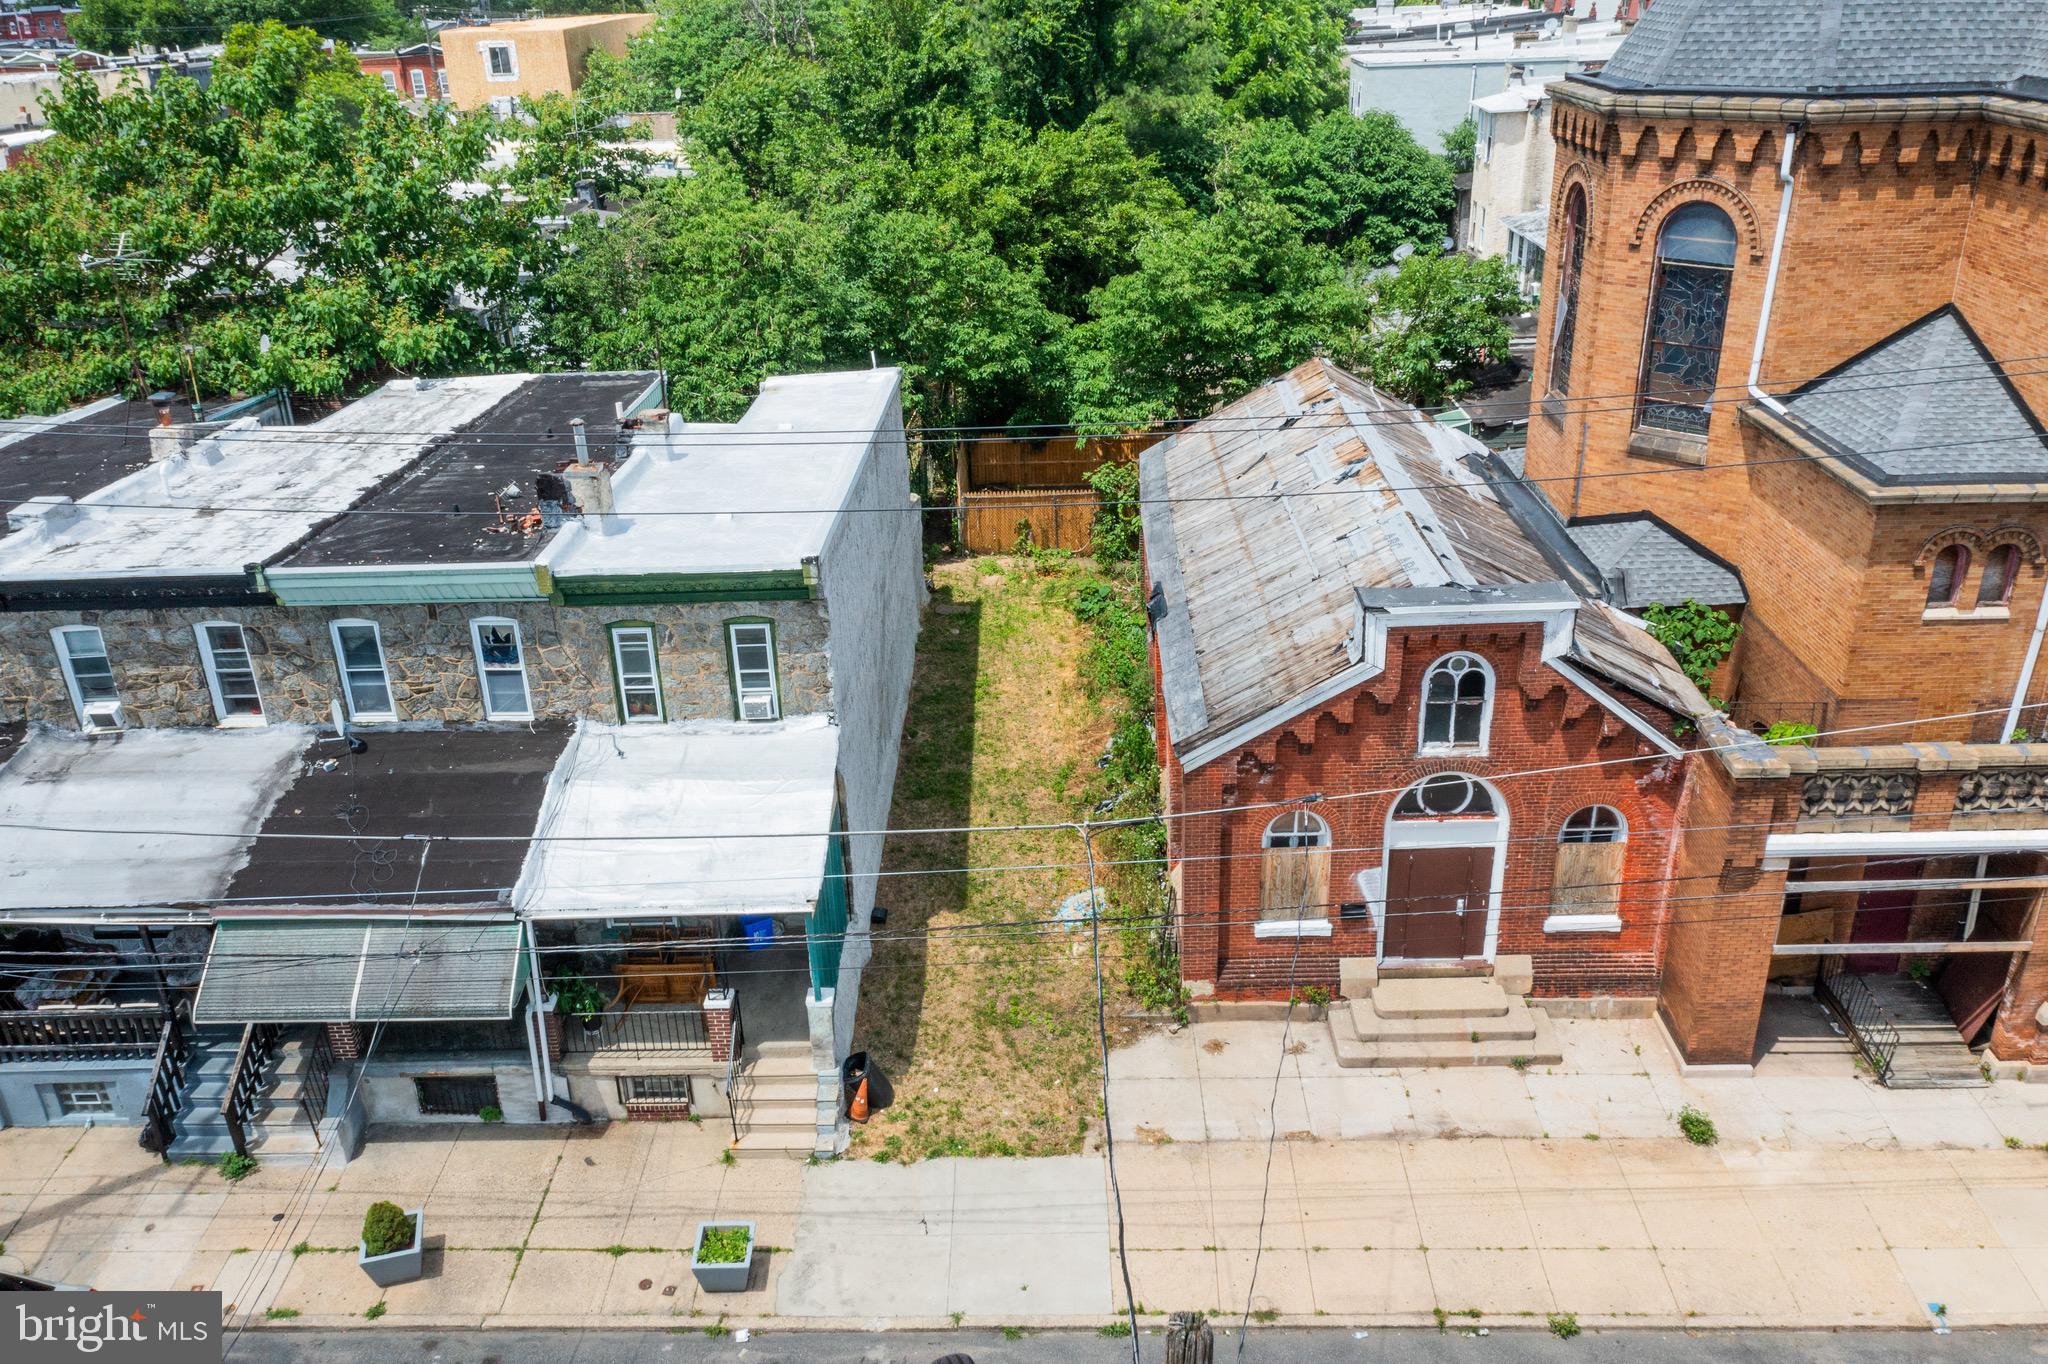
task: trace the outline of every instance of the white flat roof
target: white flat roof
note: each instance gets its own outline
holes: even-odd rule
[[[613,482],[614,516],[570,523],[538,557],[556,576],[753,571],[795,568],[820,554],[832,527],[847,503],[868,446],[896,406],[901,370],[888,368],[769,378],[740,422],[729,425],[673,423],[668,432],[642,432]]]
[[[282,552],[387,477],[411,463],[440,437],[483,414],[531,376],[516,374],[429,381],[397,380],[319,422],[299,427],[264,427],[238,422],[181,453],[96,490],[29,530],[0,539],[0,580],[237,574]]]
[[[36,731],[0,772],[0,910],[165,906],[217,899],[248,858],[251,837],[186,837],[187,833],[240,833],[256,831],[283,790],[314,731],[300,727],[276,726],[245,730],[136,729],[94,738],[47,729]],[[51,826],[96,832],[49,832]]]
[[[815,902],[823,879],[834,803],[839,730],[824,716],[805,716],[771,724],[702,721],[663,725],[581,725],[557,765],[512,903],[527,918],[573,918],[805,912]]]
[[[1575,34],[1561,35],[1553,39],[1517,44],[1512,33],[1482,34],[1476,44],[1471,38],[1435,40],[1425,33],[1414,39],[1348,51],[1350,63],[1361,68],[1500,63],[1504,61],[1545,62],[1606,60],[1618,48],[1623,36],[1617,26],[1584,26]]]

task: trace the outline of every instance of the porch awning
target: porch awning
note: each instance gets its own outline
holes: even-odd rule
[[[198,1024],[501,1020],[511,1017],[520,981],[522,926],[508,916],[454,918],[226,919],[217,925],[192,1016]]]

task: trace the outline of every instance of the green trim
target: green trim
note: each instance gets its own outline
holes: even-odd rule
[[[767,628],[771,667],[775,685],[777,720],[783,718],[785,710],[780,661],[775,622],[772,618],[760,616],[727,617],[721,624],[721,634],[725,642],[724,651],[727,668],[732,717],[736,721],[741,720],[739,690],[737,683],[737,668],[732,630],[736,626],[760,625]]]
[[[532,564],[520,563],[503,565],[412,566],[372,571],[272,568],[264,572],[263,585],[283,606],[303,607],[312,606],[349,607],[418,604],[475,604],[496,602],[545,600],[548,595]]]
[[[608,653],[614,684],[615,703],[617,707],[618,721],[622,724],[648,722],[629,720],[620,677],[616,635],[621,629],[645,629],[649,632],[653,671],[660,711],[659,721],[666,722],[668,718],[665,688],[661,672],[659,641],[660,627],[655,622],[642,620],[622,620],[607,623],[605,627]]]
[[[836,801],[824,869],[825,875],[812,911],[807,920],[807,949],[814,1000],[819,991],[836,988],[849,917],[850,889],[846,873],[849,869],[844,842],[845,819],[842,807]]]
[[[552,577],[551,599],[561,605],[620,605],[650,603],[731,602],[810,599],[817,595],[816,576],[809,568],[727,573],[687,573]]]

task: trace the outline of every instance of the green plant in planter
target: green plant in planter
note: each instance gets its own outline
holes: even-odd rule
[[[501,1123],[505,1117],[502,1110],[498,1105],[486,1105],[479,1109],[477,1116],[483,1123]]]
[[[748,1259],[751,1236],[745,1227],[709,1227],[703,1232],[698,1250],[698,1262],[705,1264],[738,1264]]]
[[[550,983],[555,994],[557,1012],[587,1019],[601,1012],[606,1004],[606,995],[593,981],[579,976],[561,976]]]
[[[413,1243],[415,1229],[414,1217],[390,1201],[380,1201],[371,1205],[365,1215],[362,1234],[364,1254],[373,1257],[408,1249]]]

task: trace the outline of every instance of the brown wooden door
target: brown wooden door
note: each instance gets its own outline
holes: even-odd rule
[[[1384,957],[1408,959],[1444,959],[1475,958],[1483,955],[1494,852],[1488,847],[1394,849],[1389,864]]]

